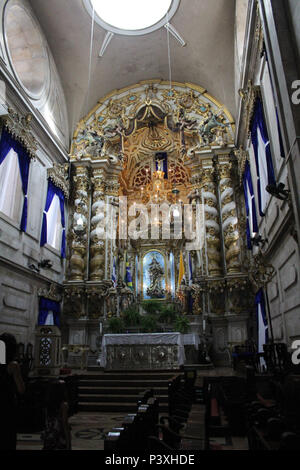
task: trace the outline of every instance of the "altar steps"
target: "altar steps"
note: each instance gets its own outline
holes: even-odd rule
[[[90,372],[88,368],[88,372],[80,377],[84,378],[93,379],[99,380],[99,377],[102,377],[103,379],[118,380],[121,378],[132,379],[147,380],[151,379],[164,380],[168,380],[179,373],[180,371],[157,372],[152,372],[146,373],[144,370],[140,372],[136,371],[132,372],[117,371],[111,372]]]
[[[120,401],[120,394],[118,395],[113,395],[93,394],[80,394],[80,399],[85,403],[99,403],[99,401],[103,402],[104,403],[119,403]],[[133,394],[135,395],[128,395],[124,396],[124,401],[126,401],[126,403],[132,403],[136,404],[137,402],[137,394]],[[160,395],[159,398],[160,403],[168,403],[168,396],[166,395]]]
[[[89,372],[79,378],[79,398],[78,411],[93,412],[99,411],[104,412],[126,412],[128,413],[137,411],[137,403],[141,396],[146,390],[153,389],[155,397],[158,397],[160,405],[160,412],[168,412],[168,386],[169,380],[177,374],[174,371],[164,372],[151,371],[147,372],[134,372],[99,372],[98,374]]]
[[[159,387],[164,386],[167,380],[139,380],[135,379],[117,380],[104,380],[98,381],[94,379],[88,380],[90,379],[81,379],[80,382],[80,386],[99,386],[101,381],[101,387],[105,387],[109,388],[117,386],[118,387],[129,387],[133,386],[139,388],[144,387],[144,389],[147,389],[155,387]]]
[[[136,396],[144,392],[148,388],[142,387],[117,387],[119,388],[113,387],[113,395],[124,396],[124,399],[128,395],[134,395]],[[96,386],[96,387],[79,386],[79,391],[80,395],[107,395],[108,391],[107,392],[107,387],[100,387]],[[162,395],[167,392],[165,387],[158,388],[160,387],[151,387],[156,395]]]
[[[106,403],[100,402],[87,402],[83,403],[79,402],[78,410],[82,412],[98,412],[109,413],[107,412],[114,413],[133,413],[137,411],[137,407],[136,403],[130,403],[122,402],[118,403],[112,402],[114,403],[104,402]],[[166,412],[168,408],[163,406],[162,408],[160,407],[161,411]]]

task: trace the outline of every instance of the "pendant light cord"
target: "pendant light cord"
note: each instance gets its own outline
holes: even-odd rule
[[[88,85],[86,97],[86,101],[85,105],[86,113],[89,111],[88,107],[90,90],[91,78],[92,61],[93,47],[94,31],[94,27],[95,21],[94,23],[95,15],[95,9],[93,1],[92,3],[93,8],[92,13],[92,22],[91,27],[90,46],[89,61],[88,80]]]
[[[166,28],[167,32],[167,39],[168,57],[169,77],[169,81],[170,91],[172,88],[172,76],[171,61],[170,44],[170,37],[169,28]],[[169,24],[169,10],[167,13],[167,24]]]

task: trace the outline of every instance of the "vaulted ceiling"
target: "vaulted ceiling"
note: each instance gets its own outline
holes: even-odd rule
[[[72,131],[76,124],[96,103],[99,99],[114,89],[122,88],[142,80],[154,78],[169,79],[167,32],[164,27],[147,35],[135,37],[115,35],[107,48],[103,57],[99,58],[99,52],[106,34],[105,30],[95,23],[90,87],[88,87],[91,26],[92,20],[85,7],[82,0],[29,0],[49,43],[63,84],[67,102],[70,127]],[[171,22],[187,43],[184,48],[170,35],[172,80],[198,84],[206,88],[208,92],[227,106],[231,113],[235,116],[234,84],[234,34],[235,0],[181,0],[179,7]]]

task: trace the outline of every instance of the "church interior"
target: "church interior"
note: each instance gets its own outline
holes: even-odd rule
[[[0,7],[0,450],[103,450],[113,455],[131,451],[170,455],[173,451],[256,450],[300,450],[300,158],[300,1],[292,0],[78,0],[2,0]]]

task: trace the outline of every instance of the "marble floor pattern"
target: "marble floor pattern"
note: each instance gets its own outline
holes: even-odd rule
[[[114,427],[119,427],[123,422],[125,415],[121,413],[96,413],[80,412],[69,419],[69,422],[71,427],[72,445],[72,450],[104,450],[104,435]],[[35,434],[18,434],[17,443],[17,450],[42,450],[43,444],[40,437],[40,433]]]

